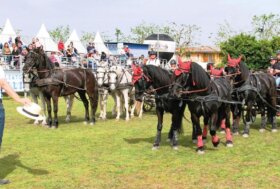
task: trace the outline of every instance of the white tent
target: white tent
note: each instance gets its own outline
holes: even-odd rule
[[[76,30],[73,30],[69,38],[65,43],[65,48],[68,48],[66,47],[70,44],[71,40],[73,43],[73,45],[77,50],[79,54],[86,54],[87,52],[87,51],[81,42],[80,39],[77,34]]]
[[[16,33],[13,28],[11,24],[9,19],[7,19],[4,27],[3,30],[0,35],[0,43],[5,44],[3,43],[8,42],[10,37],[12,37],[13,43],[16,37]]]
[[[40,29],[36,37],[38,38],[43,47],[45,51],[53,51],[57,52],[58,50],[58,46],[53,40],[50,36],[44,24],[42,24]]]
[[[101,52],[104,52],[108,55],[112,54],[111,53],[105,45],[99,33],[100,32],[97,32],[94,40],[95,48],[101,55]]]

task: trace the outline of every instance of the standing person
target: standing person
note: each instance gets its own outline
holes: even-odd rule
[[[2,54],[5,58],[5,62],[9,64],[10,64],[11,60],[11,52],[8,42],[6,42],[5,41],[4,46],[2,50]]]
[[[58,50],[63,54],[65,54],[65,47],[63,41],[60,39],[58,43]]]
[[[31,102],[29,99],[25,98],[21,98],[11,87],[5,79],[5,74],[1,66],[0,67],[0,89],[1,87],[0,94],[0,150],[1,152],[1,148],[3,135],[5,123],[5,113],[4,108],[2,102],[2,89],[4,89],[6,93],[7,94],[11,97],[17,102],[22,103],[20,104],[27,105],[31,103]],[[0,185],[8,184],[10,182],[9,180],[5,180],[0,178]]]
[[[276,81],[276,86],[279,87],[280,81],[280,50],[278,50],[276,54],[277,56],[276,58],[272,58],[270,61],[271,65],[270,71],[269,72],[275,77]]]
[[[157,53],[154,51],[150,51],[149,54],[149,58],[147,62],[146,61],[146,65],[149,65],[160,66],[160,61],[157,57]]]

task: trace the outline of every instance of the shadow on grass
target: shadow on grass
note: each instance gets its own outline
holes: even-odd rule
[[[10,154],[0,159],[0,168],[1,166],[0,173],[0,179],[2,179],[4,178],[11,173],[17,168],[21,168],[25,169],[29,173],[33,175],[44,175],[49,173],[48,171],[41,169],[35,169],[25,166],[19,159],[19,155],[17,154]]]

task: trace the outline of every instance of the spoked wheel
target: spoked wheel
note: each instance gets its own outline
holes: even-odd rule
[[[250,116],[250,122],[253,123],[255,122],[256,118],[256,110],[254,109],[253,108]],[[246,124],[246,115],[247,111],[243,110],[242,111],[242,117],[244,125]]]
[[[151,104],[144,101],[143,107],[143,111],[146,112],[151,111],[151,110],[153,107]]]

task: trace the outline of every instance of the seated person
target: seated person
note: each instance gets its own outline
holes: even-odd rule
[[[146,65],[149,65],[160,66],[160,61],[157,57],[157,52],[153,51],[150,51],[149,54],[149,58],[146,63]]]
[[[268,73],[269,73],[275,77],[276,81],[276,86],[279,87],[280,81],[280,62],[277,62],[277,58],[275,57],[271,57],[270,59],[270,63],[271,65],[269,69],[268,67]]]

